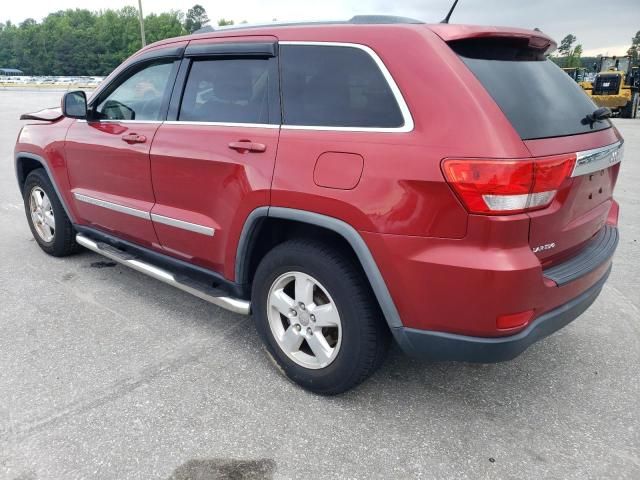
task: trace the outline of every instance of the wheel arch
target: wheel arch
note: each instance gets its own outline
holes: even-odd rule
[[[309,225],[337,236],[350,246],[357,257],[359,263],[367,278],[384,316],[392,332],[403,325],[396,307],[382,275],[368,247],[359,233],[350,225],[339,219],[313,212],[282,207],[259,207],[251,212],[245,222],[239,241],[236,255],[235,270],[235,279],[237,283],[248,285],[251,279],[251,271],[256,262],[256,253],[258,253],[257,261],[262,258],[260,241],[263,228],[269,221],[278,220],[293,222],[298,225]]]
[[[17,152],[15,155],[15,172],[21,194],[24,195],[24,185],[27,177],[32,171],[40,168],[44,169],[50,182],[51,182],[58,198],[64,209],[67,216],[71,221],[73,223],[75,223],[75,218],[66,203],[65,198],[61,193],[59,188],[47,162],[44,158],[36,154],[28,152]]]

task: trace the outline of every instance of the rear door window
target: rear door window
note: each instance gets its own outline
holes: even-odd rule
[[[291,45],[281,44],[280,49],[281,74],[283,103],[283,124],[301,126],[370,128],[401,128],[404,124],[403,115],[387,80],[371,55],[363,49],[347,46]]]
[[[515,49],[490,48],[486,52],[477,48],[455,48],[464,62],[479,80],[504,113],[523,140],[573,135],[586,133],[610,128],[611,124],[608,120],[590,124],[585,117],[592,113],[598,108],[588,97],[579,85],[550,60],[524,54]]]
[[[270,92],[277,83],[268,59],[206,59],[192,61],[182,100],[178,120],[187,121],[225,123],[258,124],[279,123],[280,119],[270,112]]]

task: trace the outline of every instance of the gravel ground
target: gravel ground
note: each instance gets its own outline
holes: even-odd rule
[[[110,265],[89,251],[64,260],[47,257],[32,240],[14,177],[12,150],[20,126],[19,113],[57,104],[60,93],[0,91],[0,392],[0,479],[92,479],[433,478],[640,479],[640,330],[639,326],[640,288],[640,120],[615,120],[628,144],[616,195],[621,205],[621,240],[612,276],[596,303],[577,322],[534,346],[513,362],[495,365],[433,364],[406,358],[395,348],[383,368],[363,386],[336,398],[315,397],[286,381],[266,358],[250,320],[222,310],[124,267]]]

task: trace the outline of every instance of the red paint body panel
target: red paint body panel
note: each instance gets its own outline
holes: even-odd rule
[[[211,237],[154,222],[161,245],[171,254],[225,274],[229,279],[234,276],[235,251],[245,219],[254,208],[269,204],[269,193],[277,149],[279,129],[183,124],[166,124],[161,126],[155,137],[151,153],[151,169],[156,200],[153,213],[213,228],[216,234]],[[247,139],[267,146],[265,152],[240,153],[229,148],[229,143]]]
[[[620,165],[590,176],[566,179],[550,207],[532,213],[507,216],[469,215],[444,179],[441,169],[442,158],[522,159],[595,149],[622,140],[614,128],[584,135],[523,141],[493,99],[446,42],[466,38],[505,37],[527,38],[542,49],[556,45],[543,33],[510,28],[451,25],[335,25],[268,27],[217,32],[158,42],[146,50],[200,43],[274,40],[354,43],[369,46],[385,63],[409,107],[415,128],[410,132],[332,131],[185,124],[93,125],[65,119],[49,124],[29,125],[23,130],[15,151],[28,151],[45,157],[77,224],[98,226],[125,238],[223,274],[229,281],[235,280],[236,251],[247,215],[260,206],[276,206],[309,211],[340,219],[358,231],[369,248],[405,327],[487,337],[514,334],[496,328],[496,317],[533,310],[536,318],[580,295],[605,274],[610,262],[560,288],[543,276],[543,267],[563,260],[574,253],[604,224],[617,225],[618,207],[612,196]],[[214,237],[82,204],[72,199],[72,191],[216,230]],[[227,146],[242,139],[267,145],[264,153],[240,153]],[[147,136],[149,143],[131,146],[121,141],[122,134],[133,132]],[[339,173],[340,163],[329,152],[342,152],[360,160]],[[531,247],[555,242],[558,248],[534,254]],[[124,69],[128,62],[116,70],[103,85]]]
[[[64,140],[67,129],[75,121],[66,117],[52,123],[30,123],[21,130],[15,146],[14,153],[24,152],[36,155],[47,161],[49,169],[64,201],[70,211],[73,220],[78,221],[78,213],[74,205],[67,170],[67,162],[64,149]]]
[[[388,133],[383,135],[366,132],[326,132],[282,129],[273,184],[272,205],[312,211],[341,219],[360,230],[402,234],[462,238],[466,230],[467,214],[444,182],[439,167],[441,151],[429,155],[428,150],[420,145],[410,145],[410,139],[418,136],[414,133]],[[340,190],[321,187],[314,182],[313,172],[317,157],[327,151],[343,151],[356,153],[364,157],[364,169],[358,187],[352,190]]]
[[[75,121],[67,132],[65,149],[70,186],[73,192],[143,211],[148,213],[155,202],[151,180],[149,153],[152,140],[160,124],[155,123],[96,122]],[[78,212],[80,221],[106,230],[113,234],[146,246],[157,244],[157,238],[152,224],[147,220],[80,201],[74,198],[73,201]],[[129,144],[123,140],[122,136],[133,133],[147,137],[146,143]]]
[[[508,335],[513,332],[496,329],[496,316],[534,309],[536,318],[580,295],[604,275],[610,264],[606,262],[595,270],[563,287],[558,287],[545,283],[540,263],[527,244],[526,233],[520,232],[512,237],[521,239],[511,248],[495,247],[493,241],[500,236],[514,234],[508,225],[495,229],[482,220],[477,227],[472,219],[469,225],[469,235],[462,241],[376,234],[361,232],[376,259],[386,281],[404,324],[408,327],[484,337]]]
[[[322,187],[346,190],[351,190],[357,186],[362,175],[364,164],[364,160],[362,156],[357,154],[341,152],[325,152],[318,157],[314,170],[314,181],[318,186]]]

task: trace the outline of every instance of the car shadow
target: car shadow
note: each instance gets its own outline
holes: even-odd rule
[[[271,480],[276,470],[276,463],[270,459],[249,460],[227,459],[192,459],[176,468],[167,480]]]

